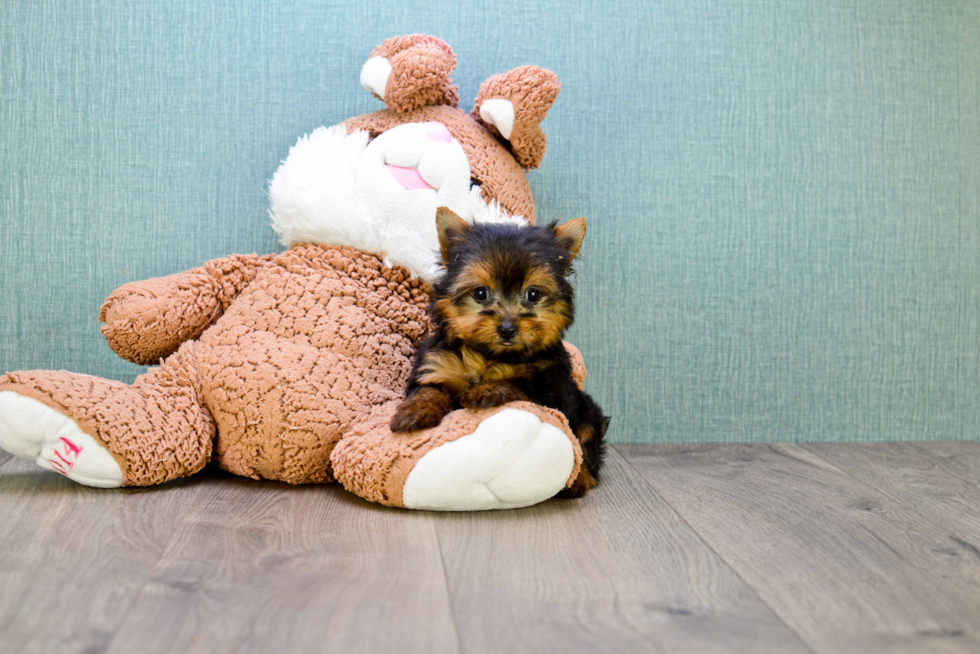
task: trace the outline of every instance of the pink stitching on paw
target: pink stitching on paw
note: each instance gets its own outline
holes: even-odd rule
[[[72,441],[64,437],[60,437],[60,440],[64,442],[66,447],[66,454],[68,449],[75,453],[75,459],[80,454],[83,449],[83,447],[75,445]]]
[[[65,437],[59,437],[64,445],[63,453],[55,449],[54,453],[61,462],[53,459],[49,462],[53,470],[67,476],[69,471],[71,471],[74,465],[83,449],[83,447],[75,444]]]

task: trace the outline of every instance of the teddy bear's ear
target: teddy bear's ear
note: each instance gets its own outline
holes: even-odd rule
[[[481,86],[472,115],[486,125],[493,132],[509,142],[513,153],[519,164],[526,169],[537,168],[540,164],[546,148],[546,138],[539,125],[554,102],[560,90],[560,84],[553,72],[534,66],[522,66],[503,74],[494,75],[486,80]]]
[[[437,38],[420,34],[389,38],[374,50],[360,72],[361,85],[383,101],[389,109],[400,113],[431,105],[448,105],[456,107],[459,99],[458,90],[449,77],[456,64],[456,57],[449,45]]]

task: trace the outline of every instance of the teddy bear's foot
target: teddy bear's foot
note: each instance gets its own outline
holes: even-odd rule
[[[103,488],[114,488],[122,486],[123,478],[122,470],[111,454],[105,448],[86,433],[73,420],[38,401],[18,394],[12,391],[2,391],[0,395],[0,447],[16,456],[33,460],[42,468],[55,471],[80,484]]]
[[[13,372],[0,376],[0,446],[17,455],[33,459],[81,483],[96,486],[146,486],[193,474],[202,468],[210,458],[215,432],[214,420],[200,399],[194,343],[184,343],[178,352],[136,379],[132,385],[77,373],[41,370]],[[105,455],[116,465],[112,469]]]
[[[530,412],[509,408],[486,418],[470,433],[431,450],[420,459],[407,477],[402,493],[403,504],[406,508],[444,511],[505,509],[529,506],[551,498],[565,487],[576,460],[572,444],[564,432]]]
[[[368,421],[341,439],[331,456],[334,476],[349,490],[366,499],[391,506],[428,510],[465,511],[524,507],[549,499],[570,483],[578,471],[581,461],[581,449],[560,412],[526,402],[515,402],[496,408],[476,411],[458,410],[448,414],[436,428],[395,435],[388,428],[388,421],[398,403],[394,402],[376,410]]]

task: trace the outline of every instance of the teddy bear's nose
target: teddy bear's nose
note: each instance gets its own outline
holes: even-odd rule
[[[447,128],[441,123],[433,121],[431,122],[424,123],[424,134],[431,140],[441,142],[449,142],[452,140],[452,136]]]

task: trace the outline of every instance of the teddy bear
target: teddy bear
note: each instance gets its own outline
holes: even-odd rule
[[[403,394],[417,344],[426,332],[429,284],[439,276],[436,208],[446,206],[469,222],[496,221],[533,224],[537,216],[525,171],[539,166],[547,143],[539,125],[560,91],[554,73],[527,65],[484,81],[470,115],[458,108],[458,91],[449,76],[457,63],[452,49],[440,39],[418,34],[388,39],[370,54],[359,80],[387,108],[313,131],[295,144],[270,181],[270,219],[286,250],[276,255],[231,255],[175,275],[124,284],[107,298],[100,311],[101,330],[113,351],[130,362],[154,366],[130,384],[64,371],[10,372],[0,378],[0,447],[82,484],[96,487],[149,486],[196,473],[212,460],[232,474],[295,484],[337,482],[364,499],[390,506],[432,510],[476,510],[524,507],[548,499],[573,482],[581,462],[581,449],[560,412],[521,401],[482,411],[456,410],[433,429],[394,435],[387,425]],[[578,384],[586,374],[580,353],[570,344]]]

